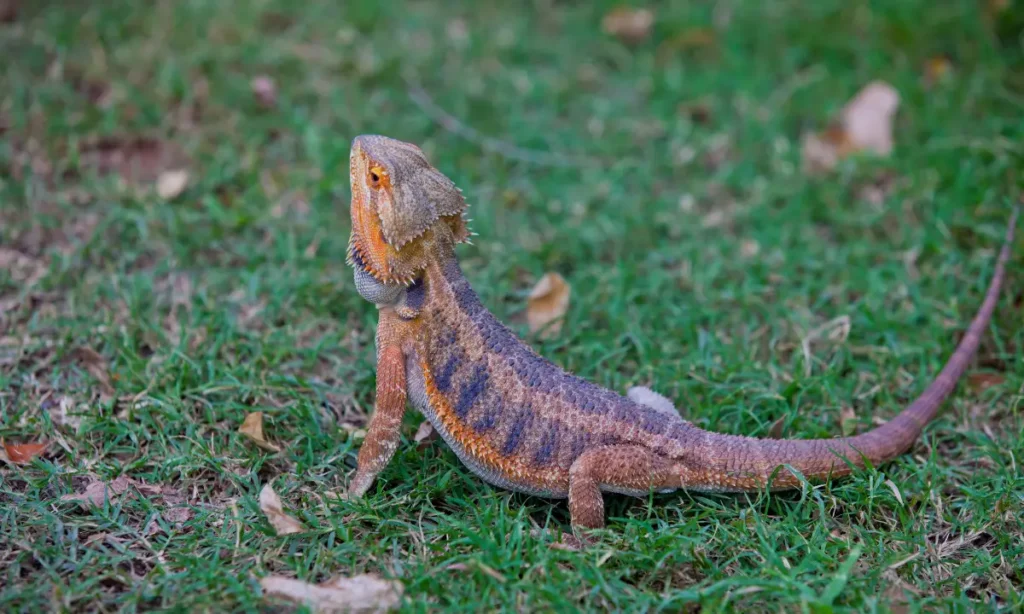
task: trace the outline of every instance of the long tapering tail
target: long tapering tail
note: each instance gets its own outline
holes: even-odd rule
[[[868,432],[849,438],[802,440],[769,440],[726,435],[696,430],[691,440],[692,447],[682,456],[693,459],[687,465],[701,468],[687,470],[684,487],[722,490],[746,490],[762,488],[772,479],[770,489],[783,489],[799,485],[799,479],[786,469],[776,471],[780,465],[789,465],[813,481],[850,474],[852,467],[864,467],[866,459],[876,466],[906,451],[920,435],[924,427],[936,414],[939,407],[955,386],[976,351],[997,304],[1010,254],[1019,208],[1015,207],[1011,215],[1003,244],[984,300],[959,344],[941,371],[924,392],[892,420]]]

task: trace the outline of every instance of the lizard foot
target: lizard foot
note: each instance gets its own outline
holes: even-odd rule
[[[561,537],[558,541],[554,541],[549,544],[549,548],[555,550],[559,550],[577,552],[586,550],[592,543],[588,540],[580,538],[570,533],[563,533]]]
[[[586,538],[580,538],[572,533],[564,532],[556,539],[547,540],[546,538],[554,538],[554,532],[546,529],[540,529],[536,528],[531,531],[531,537],[538,539],[545,539],[549,548],[553,550],[574,551],[583,551],[593,542]]]

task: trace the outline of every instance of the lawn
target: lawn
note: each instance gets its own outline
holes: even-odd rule
[[[914,449],[891,463],[799,492],[741,495],[682,493],[642,499],[608,496],[608,528],[586,553],[552,549],[533,529],[567,530],[566,503],[512,494],[483,484],[440,442],[414,442],[420,416],[409,412],[402,447],[363,502],[340,501],[373,403],[375,308],[358,297],[344,261],[348,232],[348,146],[355,134],[380,133],[414,142],[466,192],[476,239],[459,251],[467,275],[490,310],[528,336],[522,316],[531,287],[546,272],[559,272],[573,287],[562,333],[530,343],[555,362],[613,390],[648,384],[677,403],[686,418],[707,429],[758,436],[827,437],[870,429],[919,394],[948,357],[982,299],[1009,213],[1024,184],[1024,11],[995,2],[734,1],[657,3],[650,32],[631,44],[601,29],[612,3],[339,2],[22,1],[0,24],[0,436],[8,446],[45,441],[47,450],[27,463],[0,462],[0,611],[259,611],[281,605],[262,595],[258,579],[272,573],[313,581],[368,572],[402,582],[405,610],[917,611],[1018,610],[1024,607],[1024,325],[1024,240],[1018,241],[998,310],[968,375]],[[830,172],[807,174],[801,159],[802,136],[825,128],[860,88],[879,79],[900,92],[892,155],[846,157]],[[278,537],[257,504],[266,483],[309,531]],[[237,433],[247,413],[260,411],[273,453]],[[847,315],[849,334],[800,348],[812,330]],[[99,507],[69,500],[100,481],[112,484]]]

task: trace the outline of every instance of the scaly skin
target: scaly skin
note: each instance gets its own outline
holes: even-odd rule
[[[482,305],[461,271],[453,248],[469,236],[462,216],[466,205],[457,187],[430,165],[416,146],[380,136],[360,136],[353,140],[350,162],[352,194],[350,256],[360,294],[378,306],[376,405],[348,492],[353,498],[364,494],[395,452],[407,400],[424,415],[468,467],[487,482],[505,488],[548,497],[568,498],[573,531],[582,540],[588,530],[604,526],[603,491],[641,496],[680,488],[735,492],[798,487],[799,478],[781,465],[790,465],[812,481],[844,476],[868,462],[876,466],[908,450],[953,388],[977,348],[997,302],[1017,215],[1014,211],[986,298],[952,357],[924,393],[894,419],[873,430],[853,437],[815,440],[765,440],[707,432],[683,420],[666,399],[641,388],[624,397],[564,371],[531,350]]]

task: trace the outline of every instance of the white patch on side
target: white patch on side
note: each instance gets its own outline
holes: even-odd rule
[[[627,390],[627,397],[631,400],[666,415],[682,420],[682,419],[673,403],[666,397],[644,386],[635,386]]]

